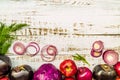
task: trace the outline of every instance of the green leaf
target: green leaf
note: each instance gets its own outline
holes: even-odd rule
[[[81,61],[84,63],[88,64],[90,67],[90,65],[84,57],[78,54],[74,54],[76,55],[73,55],[74,60]]]
[[[5,55],[7,52],[13,41],[16,37],[16,35],[11,35],[12,33],[17,31],[23,28],[29,26],[26,24],[16,24],[16,23],[9,25],[9,26],[1,22],[0,23],[0,54]]]
[[[4,27],[4,24],[0,22],[0,36]]]
[[[1,53],[3,54],[7,53],[8,50],[11,45],[11,43],[9,42],[7,42],[3,44]]]
[[[16,23],[14,23],[9,26],[10,29],[13,28],[14,25],[15,27]]]
[[[17,24],[11,27],[11,32],[14,32],[23,28],[24,27],[29,26],[26,24]]]

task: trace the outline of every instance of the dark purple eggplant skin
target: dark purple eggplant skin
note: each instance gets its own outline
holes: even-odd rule
[[[4,76],[10,73],[12,63],[11,65],[11,61],[9,57],[5,55],[0,55],[0,62],[1,60],[0,67],[0,76]],[[4,61],[5,64],[4,65],[2,64]]]
[[[17,69],[14,69],[18,67],[16,67],[12,68],[9,76],[10,80],[33,80],[33,72],[32,68],[28,65],[23,65],[24,71],[22,72],[28,72],[28,74],[20,74],[22,75],[18,77],[14,77],[16,76],[12,74],[14,70],[15,71]],[[18,73],[20,73],[20,71],[15,72]]]
[[[100,65],[96,65],[93,69],[93,76],[94,80],[116,80],[116,77],[117,75],[113,67],[108,65],[109,64],[100,64]],[[105,65],[109,67],[109,70],[105,69],[107,70],[103,69],[104,68],[100,66],[103,65]]]

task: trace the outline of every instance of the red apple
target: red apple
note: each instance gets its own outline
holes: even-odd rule
[[[79,67],[78,69],[77,76],[77,80],[92,80],[92,74],[91,70],[90,70],[86,67]]]
[[[118,63],[114,65],[114,68],[118,76],[120,77],[120,62],[118,62]]]

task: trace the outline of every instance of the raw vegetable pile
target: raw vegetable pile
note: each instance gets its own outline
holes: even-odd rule
[[[27,55],[32,57],[39,53],[40,51],[40,55],[43,61],[47,62],[43,64],[36,70],[34,72],[31,66],[26,64],[22,65],[19,65],[15,67],[12,67],[12,65],[11,61],[9,57],[5,55],[7,52],[12,43],[15,38],[15,36],[11,36],[12,33],[17,31],[18,30],[22,29],[22,28],[27,26],[27,24],[13,24],[9,26],[6,25],[2,23],[0,23],[0,80],[93,80],[91,79],[98,80],[120,80],[120,68],[119,55],[116,51],[112,50],[106,50],[105,51],[103,42],[99,40],[100,41],[95,41],[92,46],[90,53],[93,58],[100,58],[98,57],[102,56],[103,60],[105,63],[106,64],[98,64],[94,66],[93,70],[90,70],[89,67],[81,66],[83,65],[77,66],[75,63],[75,61],[81,61],[86,64],[90,66],[90,65],[86,59],[78,53],[73,55],[73,59],[70,59],[64,60],[60,63],[58,64],[60,68],[56,68],[52,63],[48,63],[53,61],[58,53],[58,51],[55,45],[45,45],[45,46],[41,48],[38,43],[34,42],[29,42],[27,46],[23,45],[25,44],[21,42],[18,42],[14,43],[13,47],[13,51],[18,55],[22,55],[27,54]],[[29,51],[32,49],[34,52]]]

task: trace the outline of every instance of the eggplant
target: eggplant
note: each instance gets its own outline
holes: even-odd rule
[[[0,55],[0,77],[8,75],[9,72],[10,74],[11,67],[12,63],[11,65],[11,61],[9,57],[5,55]]]
[[[13,68],[12,69],[9,76],[10,78],[10,80],[33,80],[33,71],[31,67],[32,66],[26,65],[20,65],[22,66],[17,66]]]
[[[109,64],[99,64],[101,65],[96,65],[93,69],[93,78],[96,80],[115,80],[117,75],[113,67],[108,65]]]

